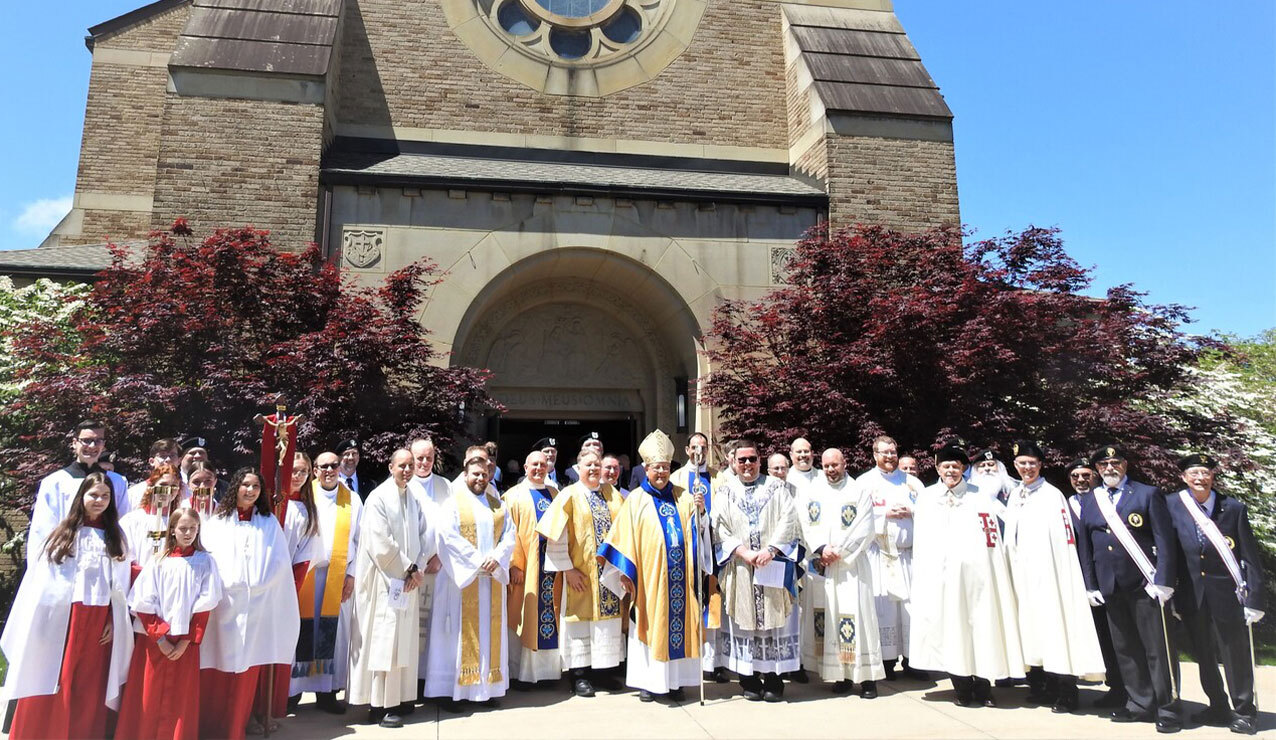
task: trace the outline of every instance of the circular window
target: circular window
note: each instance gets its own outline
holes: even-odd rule
[[[707,5],[707,0],[440,0],[450,28],[470,50],[496,71],[546,94],[601,97],[654,79],[690,45]]]

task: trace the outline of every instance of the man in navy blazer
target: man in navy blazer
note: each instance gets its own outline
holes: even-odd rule
[[[1180,585],[1174,601],[1191,635],[1193,654],[1199,665],[1201,683],[1210,701],[1210,707],[1192,718],[1198,722],[1219,726],[1229,726],[1235,733],[1254,734],[1257,720],[1248,626],[1262,618],[1263,573],[1258,548],[1248,520],[1245,504],[1214,489],[1217,461],[1207,454],[1191,454],[1179,460],[1185,491],[1168,496],[1167,503],[1182,555]],[[1198,523],[1189,507],[1194,507],[1217,526],[1222,542],[1235,559],[1245,588],[1239,588],[1219,549]],[[1217,665],[1221,657],[1227,678],[1226,693]],[[1228,691],[1232,702],[1229,710]]]
[[[1091,454],[1091,464],[1101,477],[1101,484],[1082,497],[1078,547],[1088,596],[1092,605],[1105,605],[1117,660],[1128,697],[1126,705],[1115,710],[1110,717],[1117,722],[1155,721],[1158,732],[1176,732],[1182,727],[1169,673],[1176,668],[1172,643],[1167,651],[1164,604],[1173,596],[1176,579],[1177,548],[1165,497],[1156,487],[1129,480],[1127,456],[1118,445],[1106,445]],[[1153,566],[1153,577],[1150,583],[1107,522],[1097,502],[1098,495],[1113,502],[1116,513]]]

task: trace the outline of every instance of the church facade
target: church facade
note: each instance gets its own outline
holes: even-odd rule
[[[611,448],[630,452],[647,429],[663,427],[681,444],[689,430],[713,428],[712,411],[696,402],[697,379],[707,371],[699,341],[721,299],[760,297],[783,281],[784,261],[794,241],[817,223],[875,222],[911,230],[960,223],[950,111],[886,0],[161,0],[90,29],[91,77],[73,210],[39,248],[2,256],[0,270],[16,274],[90,272],[105,256],[103,242],[133,240],[184,216],[196,230],[243,223],[270,230],[279,249],[299,249],[313,241],[348,274],[369,281],[424,257],[448,271],[419,314],[451,362],[491,368],[491,392],[508,412],[474,421],[476,433],[496,436],[513,452],[541,436],[562,436],[567,448],[583,430],[600,430]]]

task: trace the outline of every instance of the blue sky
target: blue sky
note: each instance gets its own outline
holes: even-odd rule
[[[1276,2],[1244,0],[1212,5],[1182,0],[1127,0],[1098,3],[1008,1],[896,0],[895,10],[954,112],[962,220],[982,237],[1032,225],[1060,227],[1071,254],[1083,264],[1097,267],[1096,290],[1130,281],[1156,302],[1196,306],[1191,332],[1219,330],[1248,335],[1276,326]],[[144,4],[138,0],[71,0],[55,4],[11,3],[0,29],[0,95],[8,107],[0,122],[0,249],[35,247],[68,206],[74,186],[89,67],[82,39],[87,27]]]

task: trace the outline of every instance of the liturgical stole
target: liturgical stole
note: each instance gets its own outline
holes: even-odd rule
[[[502,681],[501,662],[502,618],[504,586],[496,579],[481,572],[462,590],[460,666],[457,683],[462,686],[476,685],[481,682],[494,683]],[[490,590],[489,627],[489,664],[485,681],[479,664],[481,637],[479,625],[479,590],[485,581]],[[473,547],[478,548],[478,532],[474,515],[475,495],[457,495],[456,500],[461,534]],[[498,542],[503,531],[505,511],[501,504],[484,494],[482,499],[493,515],[493,542]]]

